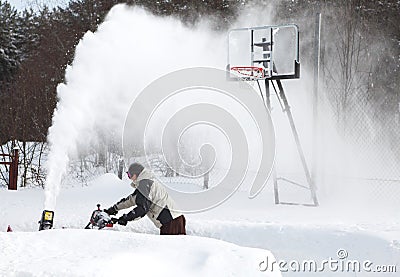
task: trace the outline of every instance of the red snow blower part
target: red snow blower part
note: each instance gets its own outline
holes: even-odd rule
[[[85,229],[102,229],[106,227],[113,227],[113,225],[116,221],[116,219],[112,218],[105,212],[100,209],[100,204],[97,204],[97,210],[94,210],[92,214],[89,222],[86,226]]]

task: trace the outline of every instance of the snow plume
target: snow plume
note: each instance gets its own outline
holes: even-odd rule
[[[61,182],[68,169],[70,161],[88,153],[92,149],[104,144],[104,137],[108,140],[111,136],[120,145],[126,116],[136,96],[147,86],[161,76],[179,69],[197,66],[203,66],[225,69],[227,54],[227,32],[217,32],[212,30],[209,23],[205,20],[190,28],[174,17],[158,17],[136,7],[131,7],[122,4],[114,6],[95,33],[87,32],[77,46],[73,63],[66,69],[66,82],[58,86],[57,91],[59,100],[53,119],[53,124],[49,130],[48,140],[50,147],[47,169],[45,209],[54,210]],[[263,6],[262,12],[257,5],[249,5],[240,15],[232,27],[244,27],[271,24],[270,6]],[[259,157],[259,144],[255,141],[258,134],[252,135],[248,128],[258,129],[253,126],[248,127],[247,120],[233,103],[217,97],[211,97],[213,101],[227,109],[231,114],[235,114],[249,141],[250,155]],[[226,140],[214,131],[205,136],[217,140],[216,153],[225,153],[230,150],[220,145],[226,144]],[[204,128],[187,132],[192,140],[192,148],[204,144],[193,139],[204,133]],[[198,91],[197,95],[182,101],[190,104],[195,100],[206,101],[207,93]],[[163,107],[166,112],[180,105],[171,100],[170,107]],[[217,155],[226,159],[225,163],[229,163],[229,155]],[[255,167],[251,164],[250,169]]]
[[[45,209],[54,209],[62,177],[66,174],[69,161],[83,150],[99,142],[99,134],[113,133],[116,138],[121,139],[125,117],[134,98],[144,87],[159,77],[174,70],[192,66],[209,66],[224,68],[225,58],[225,34],[217,34],[211,31],[207,23],[201,24],[195,28],[189,28],[183,25],[179,20],[168,17],[157,17],[141,9],[129,7],[125,5],[116,5],[109,13],[104,21],[95,33],[87,32],[77,46],[73,64],[66,69],[66,83],[58,85],[57,92],[59,100],[53,119],[53,123],[49,131],[48,139],[50,150],[47,166],[46,192]]]
[[[61,181],[71,160],[86,152],[92,147],[104,143],[102,137],[113,137],[120,144],[125,118],[136,96],[147,86],[160,77],[175,70],[197,66],[214,67],[224,69],[226,65],[226,32],[213,32],[206,20],[189,29],[177,19],[170,17],[157,17],[141,9],[118,4],[111,11],[95,33],[88,32],[77,46],[73,63],[66,71],[66,84],[60,84],[57,91],[59,99],[48,138],[50,149],[47,167],[46,194],[45,209],[54,209]],[[318,152],[316,156],[318,195],[327,194],[324,203],[330,200],[335,204],[340,199],[340,204],[353,203],[345,197],[353,198],[356,193],[364,202],[376,195],[375,191],[384,191],[374,184],[369,186],[370,180],[382,173],[388,161],[374,159],[373,163],[360,154],[368,154],[367,150],[354,147],[357,141],[350,142],[341,138],[337,131],[337,121],[330,98],[331,92],[324,92],[322,81],[319,98],[318,131],[315,136],[313,132],[312,97],[312,61],[314,20],[310,20],[307,24],[300,25],[300,44],[301,79],[283,82],[290,103],[308,164],[311,165],[313,144],[317,144]],[[276,97],[272,95],[272,117],[276,127],[277,157],[275,162],[279,175],[304,183],[303,172],[286,115],[282,111]],[[274,19],[274,4],[262,4],[255,2],[245,7],[231,27],[245,27],[275,24],[283,21]],[[296,202],[302,201],[293,186],[283,183],[281,194],[283,199],[290,194],[294,194]],[[373,154],[388,151],[386,146],[376,138],[376,143],[370,149]],[[178,105],[175,101],[170,101],[170,105],[159,116],[163,117]],[[399,189],[387,181],[387,193],[392,190],[394,197]],[[324,47],[333,43],[334,37],[325,35]],[[205,93],[199,91],[197,98],[191,97],[190,101],[203,100]],[[392,180],[398,177],[390,175],[394,170],[379,178]],[[338,56],[330,51],[324,54],[334,60]],[[337,61],[330,70],[334,72],[340,72]],[[371,120],[370,130],[378,130],[382,126],[375,126]],[[194,149],[202,145],[203,141],[195,141]],[[364,116],[356,124],[363,127],[360,122],[371,116]],[[344,194],[343,185],[348,192],[350,187],[357,189]],[[195,138],[200,133],[192,130]],[[309,195],[307,191],[304,195],[307,202]],[[351,184],[357,181],[363,186]],[[156,123],[153,129],[160,129]],[[256,146],[250,152],[257,152]],[[365,187],[369,190],[366,196]],[[249,145],[254,145],[252,140]],[[385,195],[382,200],[387,200]]]

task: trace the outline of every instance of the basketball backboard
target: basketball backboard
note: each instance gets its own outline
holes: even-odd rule
[[[253,80],[268,79],[272,80],[281,79],[292,79],[300,77],[299,48],[299,33],[297,25],[291,24],[287,25],[266,26],[234,29],[230,30],[228,36],[228,53],[227,70],[231,79],[238,79]]]

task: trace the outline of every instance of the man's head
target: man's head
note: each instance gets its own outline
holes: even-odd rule
[[[134,163],[130,165],[127,172],[128,176],[128,178],[132,180],[133,181],[135,181],[139,175],[143,170],[144,168],[141,164],[137,163]]]

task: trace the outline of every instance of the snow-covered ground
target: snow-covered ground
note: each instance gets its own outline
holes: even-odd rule
[[[98,202],[105,208],[133,191],[127,180],[120,181],[114,174],[105,174],[87,185],[62,189],[57,202],[54,230],[37,232],[39,219],[43,209],[44,193],[39,189],[27,189],[16,191],[0,190],[0,276],[110,276],[144,274],[151,276],[171,275],[181,276],[275,276],[259,270],[271,265],[274,258],[282,263],[283,276],[308,276],[312,275],[327,276],[398,276],[400,268],[400,219],[393,217],[392,213],[385,216],[376,208],[364,212],[339,206],[335,209],[323,202],[319,208],[296,206],[274,205],[271,192],[269,187],[255,199],[248,199],[245,191],[239,191],[225,203],[207,212],[186,215],[188,236],[166,237],[158,235],[158,231],[147,218],[130,223],[126,227],[116,226],[111,230],[82,230]],[[322,272],[297,272],[296,265],[302,265],[303,261],[314,260],[319,269],[324,261],[330,259],[342,266],[344,261],[359,261],[361,266],[360,272],[339,272],[344,270],[326,267]],[[361,268],[364,261],[371,261],[371,271],[378,265],[397,265],[397,273],[367,273]],[[344,259],[338,258],[338,250],[349,255]],[[13,228],[14,233],[5,233],[8,224]]]
[[[258,270],[258,260],[262,260],[267,256],[273,260],[272,256],[267,250],[242,247],[218,240],[191,236],[157,236],[138,233],[89,230],[53,230],[44,232],[4,233],[0,234],[0,240],[2,248],[2,257],[0,267],[0,276],[135,276],[139,275],[150,276],[255,276],[280,276],[280,272],[266,274]]]
[[[274,205],[271,183],[256,199],[249,199],[247,191],[239,191],[227,201],[215,208],[205,212],[186,215],[188,236],[159,236],[158,231],[147,218],[121,226],[116,226],[110,230],[83,230],[98,202],[104,209],[132,192],[127,180],[121,181],[113,174],[102,175],[85,186],[66,183],[57,198],[58,188],[69,161],[77,154],[105,142],[101,139],[105,133],[112,138],[122,138],[125,119],[134,98],[155,79],[173,71],[194,66],[204,66],[224,69],[226,65],[226,34],[209,30],[209,22],[200,22],[198,28],[189,28],[175,18],[155,16],[141,9],[119,5],[114,7],[95,33],[87,32],[76,48],[74,62],[66,69],[65,84],[59,85],[56,95],[60,98],[48,139],[52,149],[46,162],[49,166],[46,182],[47,198],[41,189],[0,190],[0,276],[207,276],[281,276],[279,271],[269,272],[277,259],[283,276],[400,276],[400,211],[397,199],[398,183],[386,190],[378,188],[384,205],[366,200],[375,190],[368,191],[368,186],[358,186],[354,189],[339,178],[332,178],[323,172],[325,186],[318,185],[320,197],[325,188],[341,196],[321,197],[319,207]],[[364,159],[349,159],[347,153],[356,152],[329,138],[331,143],[324,146],[320,163],[344,177],[348,172],[365,173],[369,179],[379,176],[369,168],[373,165],[378,172],[384,170],[390,162],[386,161],[379,166]],[[290,102],[295,104],[294,114],[301,127],[300,136],[312,133],[307,110],[312,111],[308,95],[313,81],[291,82],[294,94],[289,93]],[[289,129],[284,113],[278,116],[279,102],[272,102],[272,112],[277,129],[278,164],[286,171],[290,171],[296,149],[290,147],[289,136],[282,132],[283,121]],[[238,27],[269,25],[269,12],[252,10],[243,12],[244,17],[233,25]],[[38,222],[47,199],[46,207],[56,205],[54,230],[38,232]],[[168,118],[166,111],[178,111],[181,105],[193,104],[182,98],[160,111],[161,117]],[[217,103],[219,107],[230,106],[230,101],[211,95],[209,103]],[[289,196],[296,201],[302,198],[293,187],[281,194],[284,199]],[[153,128],[154,133],[146,137],[160,138],[159,128]],[[195,191],[200,188],[191,186],[183,191]],[[15,232],[5,233],[9,224]],[[397,176],[383,177],[379,175],[382,179],[397,179]],[[251,133],[246,133],[249,139],[258,137]],[[393,194],[392,203],[385,196]],[[241,113],[231,112],[241,119]],[[307,137],[301,141],[315,141]],[[252,156],[260,154],[256,148]],[[315,266],[308,270],[312,261]],[[183,184],[172,184],[176,188]],[[392,273],[378,271],[398,271]],[[306,69],[302,75],[307,77]]]

